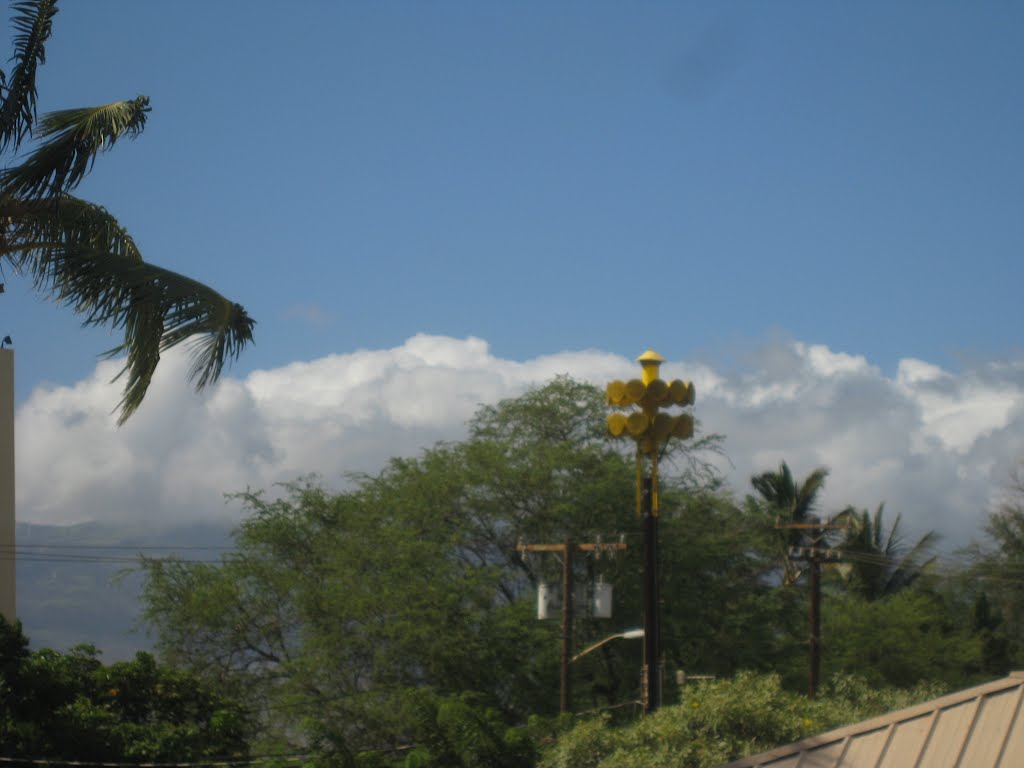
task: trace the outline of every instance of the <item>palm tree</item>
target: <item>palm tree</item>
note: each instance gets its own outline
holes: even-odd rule
[[[235,359],[251,339],[254,322],[242,307],[195,280],[145,262],[130,235],[107,210],[70,194],[91,169],[96,157],[123,137],[135,138],[144,128],[150,104],[146,96],[96,107],[53,112],[36,119],[36,68],[45,62],[45,44],[50,36],[58,0],[26,0],[13,3],[14,65],[9,75],[0,70],[0,154],[16,155],[26,139],[36,141],[27,157],[0,173],[0,256],[16,273],[30,276],[36,289],[83,316],[83,326],[106,326],[123,332],[123,341],[105,354],[110,357],[124,355],[125,388],[120,405],[119,423],[123,423],[141,404],[163,351],[191,339],[191,364],[189,377],[198,391],[217,380],[225,363]]]
[[[824,487],[829,470],[823,467],[816,468],[801,484],[795,481],[787,464],[783,461],[777,471],[768,471],[752,477],[750,482],[760,496],[763,505],[779,525],[815,524],[821,521],[814,512],[818,496]],[[818,542],[811,540],[809,530],[792,529],[780,530],[779,542],[783,551],[784,573],[784,583],[792,584],[801,576],[801,570],[787,555],[789,547],[813,545]]]
[[[899,533],[901,514],[897,516],[886,534],[883,520],[884,504],[880,504],[872,518],[866,510],[859,510],[849,507],[838,516],[850,525],[840,547],[844,564],[844,580],[849,587],[869,601],[877,600],[911,586],[935,560],[935,556],[927,556],[939,539],[934,530],[927,533],[912,546],[905,546]]]

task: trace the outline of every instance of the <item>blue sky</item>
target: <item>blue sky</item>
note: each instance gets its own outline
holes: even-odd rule
[[[127,487],[126,478],[154,475],[169,451],[201,450],[216,506],[222,491],[286,480],[304,468],[336,473],[453,436],[476,402],[515,393],[540,374],[619,375],[649,346],[701,381],[706,429],[725,432],[735,487],[786,457],[799,475],[824,462],[834,466],[835,505],[898,503],[923,526],[936,519],[960,537],[975,529],[995,487],[1024,454],[1024,360],[1020,344],[1024,182],[1023,5],[1012,3],[231,2],[64,2],[39,82],[41,111],[150,96],[153,109],[144,135],[100,158],[79,194],[107,206],[133,234],[147,259],[209,283],[246,307],[257,320],[256,339],[219,390],[198,405],[160,390],[119,434],[108,415],[119,394],[95,355],[117,342],[103,331],[80,331],[73,315],[50,306],[10,273],[0,305],[0,330],[16,340],[19,413],[19,511],[62,522],[173,495],[167,486]],[[409,373],[410,396],[446,418],[351,409],[352,382],[381,385],[355,373],[367,363]],[[441,370],[463,372],[477,383],[434,388]],[[395,443],[367,438],[374,418],[394,431]],[[90,432],[71,432],[82,413],[98,414]],[[321,463],[342,445],[353,465]],[[327,404],[315,425],[297,411]],[[344,411],[319,443],[310,433]],[[176,514],[205,500],[168,501]],[[216,454],[232,466],[219,475],[210,464]],[[290,411],[289,390],[309,396]],[[161,408],[194,409],[177,421]],[[247,434],[264,466],[245,454]]]
[[[1019,250],[1024,239],[1024,102],[1019,97],[1024,9],[1012,3],[559,3],[91,2],[62,5],[39,86],[44,111],[149,94],[154,108],[145,134],[102,157],[79,193],[108,206],[137,238],[147,259],[207,281],[244,305],[258,320],[257,341],[235,372],[398,343],[417,332],[486,338],[496,353],[516,360],[566,350],[597,348],[633,356],[650,345],[669,358],[731,359],[770,332],[866,356],[889,372],[907,355],[945,365],[1017,354],[1021,321]],[[39,381],[68,382],[89,372],[108,338],[76,331],[73,317],[39,302],[24,283],[10,278],[2,327],[17,340],[20,397]]]

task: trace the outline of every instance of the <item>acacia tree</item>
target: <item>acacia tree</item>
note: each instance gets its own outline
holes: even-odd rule
[[[123,423],[143,400],[162,353],[187,340],[192,340],[190,378],[199,390],[217,380],[225,363],[237,357],[252,337],[253,321],[242,307],[194,279],[145,262],[132,237],[108,211],[71,194],[91,169],[96,157],[124,137],[134,138],[142,132],[150,109],[147,96],[94,107],[50,112],[37,120],[36,72],[45,61],[45,49],[58,9],[57,0],[28,0],[12,3],[13,66],[8,74],[0,70],[0,151],[6,167],[0,174],[0,256],[16,273],[29,276],[37,290],[82,316],[84,325],[106,326],[123,332],[123,341],[105,354],[112,357],[125,355],[125,384],[118,422]],[[30,148],[26,157],[18,157],[23,145]]]
[[[144,599],[165,659],[220,681],[257,708],[265,708],[282,740],[311,739],[327,754],[400,746],[416,736],[423,720],[408,717],[411,692],[429,691],[444,700],[469,694],[483,708],[491,707],[510,723],[523,722],[530,713],[555,714],[558,702],[558,637],[555,623],[536,621],[533,585],[554,562],[523,562],[515,547],[520,542],[558,542],[616,533],[631,522],[633,476],[630,462],[602,432],[603,406],[599,390],[563,377],[514,400],[481,409],[470,424],[468,440],[435,446],[414,459],[393,459],[379,475],[356,477],[350,490],[334,494],[311,482],[294,483],[276,500],[254,492],[240,497],[249,514],[236,533],[237,552],[218,565],[170,561],[146,561]],[[597,631],[584,620],[579,623],[580,644]],[[610,574],[636,566],[621,559],[607,564]],[[633,689],[636,675],[611,676]],[[587,564],[578,562],[582,579]]]

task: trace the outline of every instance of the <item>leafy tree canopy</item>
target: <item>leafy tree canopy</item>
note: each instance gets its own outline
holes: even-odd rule
[[[940,596],[911,590],[904,590],[880,600],[868,600],[856,595],[834,595],[823,601],[823,663],[826,671],[859,674],[872,684],[906,687],[930,680],[953,686],[969,682],[981,663],[982,642],[970,625],[959,623],[955,614]]]
[[[1011,666],[1019,670],[1024,664],[1024,468],[1020,468],[1015,474],[1003,498],[990,513],[985,529],[987,540],[984,545],[974,547],[970,552],[972,562],[967,583],[963,584],[964,590],[974,594],[973,612],[975,624],[984,635],[988,649],[987,654],[993,668],[1006,672]]]
[[[605,408],[601,391],[562,376],[519,397],[479,409],[463,442],[436,445],[416,458],[392,460],[379,475],[355,477],[351,489],[333,494],[311,480],[289,484],[278,499],[251,492],[238,496],[248,515],[236,533],[237,551],[218,565],[159,560],[145,561],[147,617],[157,629],[164,658],[223,682],[253,705],[273,713],[282,740],[317,729],[325,751],[352,752],[392,748],[409,742],[418,727],[404,703],[414,691],[428,690],[442,698],[468,695],[512,725],[534,714],[555,714],[558,701],[558,627],[536,619],[535,588],[542,581],[558,582],[561,566],[557,555],[543,553],[524,558],[518,544],[617,540],[622,533],[629,549],[618,557],[577,557],[576,581],[581,587],[599,576],[616,586],[616,618],[611,624],[580,615],[575,633],[579,647],[640,621],[639,524],[633,513],[635,472],[632,460],[603,431]],[[666,572],[666,602],[678,607],[680,620],[665,624],[681,654],[702,653],[700,664],[726,668],[722,655],[748,643],[750,625],[765,619],[771,603],[757,603],[755,595],[769,591],[746,537],[721,533],[742,515],[714,492],[696,494],[667,481],[663,505],[666,558],[675,565]],[[638,695],[638,644],[608,644],[574,668],[579,708],[633,701]],[[720,537],[700,558],[702,572],[716,577],[716,586],[701,584],[686,553]],[[722,606],[732,598],[742,608],[721,623]],[[686,460],[677,484],[692,487]],[[736,658],[754,658],[761,650],[738,651]],[[697,609],[714,590],[715,605]]]
[[[10,624],[0,616],[0,756],[97,761],[185,761],[217,757],[238,759],[248,757],[247,737],[252,722],[241,706],[214,690],[192,674],[157,664],[152,656],[141,652],[132,660],[103,666],[92,646],[81,646],[65,654],[49,650],[30,651],[20,623]]]

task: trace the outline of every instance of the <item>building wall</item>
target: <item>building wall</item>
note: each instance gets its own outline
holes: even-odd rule
[[[0,349],[0,613],[11,622],[16,619],[15,508],[14,403],[14,352],[9,349]]]

